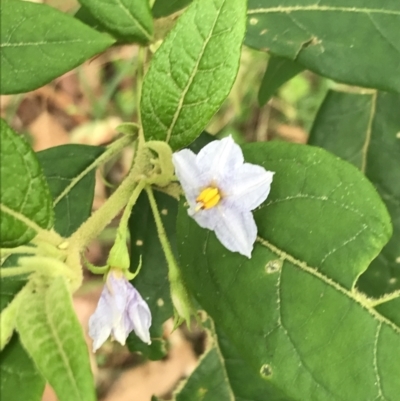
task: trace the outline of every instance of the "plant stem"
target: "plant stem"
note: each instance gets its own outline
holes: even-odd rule
[[[25,246],[19,246],[15,248],[1,248],[0,251],[0,256],[1,258],[14,254],[36,254],[40,253],[40,251],[37,247]]]
[[[8,277],[12,277],[18,275],[22,275],[34,272],[37,269],[33,267],[23,266],[25,267],[13,267],[1,268],[0,271],[0,277],[3,278]]]
[[[152,188],[148,185],[145,189],[147,193],[154,218],[156,224],[157,230],[161,245],[163,249],[169,268],[169,274],[170,280],[174,280],[180,277],[180,273],[178,265],[172,251],[171,246],[168,240],[157,205],[153,192]]]
[[[69,184],[63,191],[54,201],[53,206],[56,206],[66,194],[68,194],[75,185],[86,175],[92,170],[96,168],[100,165],[104,163],[118,153],[128,145],[134,141],[135,137],[127,135],[125,135],[117,140],[107,147],[107,149],[92,163],[76,177]]]
[[[142,90],[144,75],[144,67],[146,55],[146,49],[142,47],[139,47],[137,63],[138,64],[137,71],[136,79],[137,93],[137,113],[139,125],[142,127],[141,116],[141,98]],[[139,141],[144,144],[145,140],[143,130],[144,129],[140,128],[139,133]]]
[[[81,250],[85,248],[92,240],[96,238],[121,210],[127,203],[131,197],[135,196],[138,197],[145,184],[136,176],[138,175],[137,170],[133,167],[128,175],[117,189],[103,205],[100,209],[93,213],[91,217],[83,223],[75,233],[69,239],[71,247]]]

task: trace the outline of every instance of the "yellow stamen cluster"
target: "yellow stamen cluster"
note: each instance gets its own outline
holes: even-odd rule
[[[198,206],[198,210],[203,209],[209,209],[217,205],[221,199],[221,195],[218,189],[219,188],[212,187],[208,187],[203,190],[202,191],[196,199],[196,200],[199,204]]]

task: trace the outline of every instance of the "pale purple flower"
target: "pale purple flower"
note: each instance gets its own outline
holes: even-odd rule
[[[111,270],[107,277],[107,280],[100,297],[96,310],[89,320],[89,334],[93,341],[93,350],[94,352],[107,340],[110,335],[123,346],[130,332],[133,331],[144,343],[151,344],[149,329],[151,325],[151,313],[148,306],[139,293],[121,272]]]
[[[257,228],[251,211],[260,205],[268,196],[274,173],[266,170],[261,166],[244,162],[242,150],[230,136],[220,140],[215,140],[204,147],[197,155],[187,148],[173,154],[173,162],[176,174],[184,190],[189,206],[188,214],[202,227],[213,230],[221,243],[229,250],[240,253],[250,258],[253,247],[257,234]]]

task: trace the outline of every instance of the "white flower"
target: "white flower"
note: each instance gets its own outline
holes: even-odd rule
[[[151,344],[149,329],[151,325],[151,313],[149,307],[138,292],[120,271],[111,270],[107,276],[107,280],[100,297],[96,310],[89,320],[89,334],[93,341],[93,351],[95,352],[107,339],[110,335],[117,341],[124,345],[129,334],[132,330],[144,343]]]
[[[253,247],[257,234],[257,228],[251,211],[260,205],[268,196],[274,173],[266,170],[258,165],[244,163],[242,150],[230,136],[220,140],[213,141],[207,145],[196,155],[190,150],[185,149],[173,154],[173,162],[176,174],[183,188],[190,207],[188,213],[202,227],[215,231],[217,237],[224,246],[231,251],[238,252],[250,258]]]

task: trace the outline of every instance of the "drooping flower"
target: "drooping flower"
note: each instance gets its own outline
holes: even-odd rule
[[[226,248],[234,252],[238,252],[250,258],[253,247],[257,234],[257,228],[251,211],[258,207],[268,196],[274,173],[266,170],[262,166],[246,163],[241,149],[230,136],[220,140],[215,140],[201,149],[197,155],[187,148],[173,154],[173,162],[176,174],[184,190],[189,206],[188,214],[202,227],[213,230],[220,241]]]
[[[107,339],[111,335],[115,340],[124,345],[129,334],[132,330],[144,343],[151,344],[149,329],[151,325],[151,313],[148,306],[139,293],[126,278],[121,271],[116,270],[112,270],[107,274],[107,279],[99,300],[96,310],[89,320],[89,334],[93,341],[93,351],[95,352]]]

